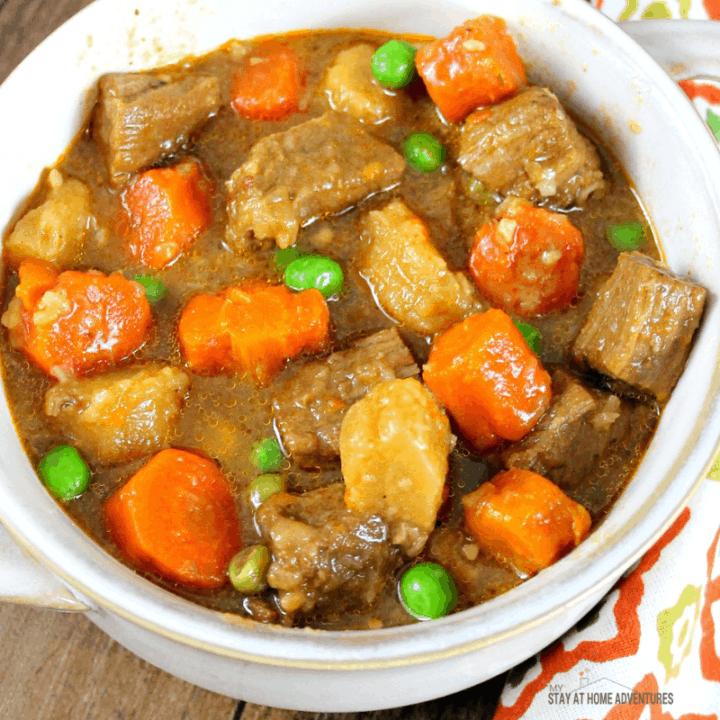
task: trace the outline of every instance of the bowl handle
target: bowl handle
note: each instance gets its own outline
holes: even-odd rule
[[[65,585],[48,570],[43,567],[20,547],[4,526],[0,522],[0,600],[66,612],[84,612],[92,608],[77,599]]]

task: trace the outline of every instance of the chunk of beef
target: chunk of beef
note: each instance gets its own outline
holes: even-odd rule
[[[82,251],[92,221],[90,192],[86,185],[80,181],[72,178],[64,179],[58,170],[52,169],[47,177],[50,188],[47,198],[43,204],[27,212],[18,222],[6,240],[5,247],[11,261],[18,262],[28,258],[42,259],[53,263],[61,267],[78,258]]]
[[[344,504],[344,484],[338,483],[297,496],[282,492],[274,495],[259,508],[255,517],[263,539],[270,547],[273,558],[267,577],[269,585],[279,591],[279,604],[287,614],[308,613],[314,608],[333,607],[338,611],[366,608],[376,600],[399,561],[399,553],[389,542],[387,525],[378,517],[351,512]]]
[[[558,370],[552,375],[552,387],[553,399],[548,409],[531,433],[501,453],[505,467],[531,470],[553,481],[560,486],[574,486],[580,484],[598,465],[606,450],[626,438],[633,424],[634,414],[633,406],[612,394],[587,387],[564,371]]]
[[[498,562],[481,551],[475,540],[469,538],[458,528],[444,528],[434,532],[427,547],[429,558],[441,565],[449,572],[462,592],[472,605],[479,604],[505,592],[522,582],[518,574],[506,567],[501,566]]]
[[[462,167],[482,182],[487,190],[505,195],[514,195],[536,202],[547,200],[556,207],[582,206],[590,194],[604,190],[604,181],[597,152],[589,141],[581,135],[556,98],[549,90],[537,87],[530,87],[511,99],[487,109],[480,110],[468,118],[462,131],[459,160]]]
[[[221,102],[219,84],[214,76],[197,74],[187,75],[140,73],[113,73],[101,77],[98,84],[99,96],[93,123],[93,134],[104,154],[111,182],[115,186],[126,181],[130,174],[153,164],[187,144],[191,137],[219,109]]]
[[[276,393],[273,404],[275,420],[285,448],[298,464],[304,467],[316,467],[324,460],[338,458],[340,451],[339,442],[340,428],[346,411],[353,403],[366,395],[370,388],[380,382],[417,375],[420,371],[395,329],[387,329],[353,343],[348,349],[336,352],[326,358],[306,364],[297,373],[282,384]]]
[[[376,48],[366,44],[360,44],[339,52],[326,75],[323,88],[327,95],[332,108],[350,114],[364,122],[375,124],[393,117],[397,112],[397,107],[401,96],[386,92],[377,82],[372,74],[371,61]]]
[[[83,453],[96,462],[107,465],[126,463],[168,447],[172,428],[179,416],[181,403],[189,388],[189,377],[177,368],[154,365],[146,365],[86,379],[66,378],[47,391],[45,398],[45,413],[55,419],[64,433]]]
[[[486,307],[463,272],[451,272],[443,258],[431,244],[425,224],[399,200],[395,200],[381,210],[369,212],[362,221],[362,233],[365,246],[358,260],[359,272],[369,284],[377,301],[387,313],[419,334],[431,335],[443,331],[470,314],[483,311]]]
[[[600,292],[573,346],[572,352],[576,360],[606,375],[655,396],[662,402],[667,399],[682,373],[689,353],[691,340],[701,318],[707,291],[696,283],[681,277],[644,255],[632,252],[621,254],[614,272]]]
[[[247,250],[253,237],[257,240],[275,239],[278,246],[285,248],[295,243],[300,227],[318,217],[344,210],[366,197],[396,184],[406,167],[402,157],[389,146],[368,134],[357,120],[341,113],[328,112],[323,115],[282,132],[264,137],[254,145],[245,161],[233,174],[228,184],[228,222],[226,236],[228,243],[240,253]]]
[[[448,470],[448,456],[455,444],[447,417],[429,390],[414,378],[381,382],[347,411],[341,427],[340,440],[341,465],[346,487],[346,502],[349,507],[363,513],[378,514],[390,526],[392,543],[402,545],[409,556],[419,553],[435,525]]]

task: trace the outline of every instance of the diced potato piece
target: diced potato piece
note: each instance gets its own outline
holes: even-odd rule
[[[340,52],[326,75],[324,89],[328,96],[332,108],[354,116],[363,122],[375,124],[394,116],[397,112],[398,96],[385,91],[374,79],[371,67],[371,60],[375,50],[371,45],[360,44]]]
[[[430,392],[417,380],[409,378],[379,383],[363,398],[350,407],[345,416],[340,433],[340,450],[342,470],[346,486],[345,500],[350,509],[363,513],[380,515],[391,528],[393,543],[403,545],[409,555],[418,554],[435,524],[448,469],[448,456],[454,444],[448,420]]]
[[[53,168],[48,177],[51,188],[47,198],[43,204],[31,210],[20,219],[7,239],[5,247],[11,261],[16,262],[29,258],[45,260],[60,266],[68,264],[81,253],[90,227],[91,217],[90,192],[83,182],[73,179],[64,180],[59,172]]]
[[[553,563],[575,547],[587,537],[591,524],[590,515],[584,507],[571,499],[553,483],[537,473],[520,469],[511,469],[497,475],[463,498],[466,527],[480,546],[523,574],[531,575]]]
[[[83,453],[93,460],[106,465],[125,463],[168,447],[172,428],[179,416],[181,403],[189,388],[189,377],[177,368],[148,365],[110,373],[89,379],[67,378],[50,389],[45,395],[45,413],[55,418],[63,431]]]
[[[378,302],[387,313],[417,333],[430,335],[443,331],[472,313],[481,311],[486,308],[463,272],[451,272],[443,258],[430,242],[427,229],[421,219],[415,215],[399,200],[395,200],[381,210],[369,212],[363,221],[364,248],[359,261],[360,272],[370,285]]]

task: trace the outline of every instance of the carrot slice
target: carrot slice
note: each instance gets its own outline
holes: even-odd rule
[[[170,263],[190,247],[200,234],[209,227],[212,216],[210,201],[212,186],[198,161],[186,160],[173,166],[149,170],[139,175],[123,195],[123,202],[126,215],[125,221],[120,223],[121,233],[125,236],[127,250],[133,259],[147,266],[158,269]]]
[[[226,290],[227,301],[221,315],[221,321],[228,330],[230,338],[232,361],[236,371],[247,372],[259,385],[264,385],[281,370],[286,361],[304,352],[317,353],[326,347],[329,331],[329,315],[326,303],[321,293],[314,289],[294,294],[284,286],[272,286],[264,284],[255,284]]]
[[[259,280],[227,289],[218,296],[201,295],[193,298],[183,311],[179,326],[179,338],[186,364],[195,370],[209,374],[230,372],[249,375],[258,385],[265,385],[281,370],[286,361],[304,353],[317,353],[327,346],[329,339],[329,312],[323,295],[315,289],[294,293],[283,285],[273,286]]]
[[[512,321],[502,310],[491,309],[484,313],[472,315],[437,338],[433,344],[423,375],[424,381],[448,411],[466,437],[480,450],[490,447],[504,439],[517,441],[531,430],[550,403],[551,395],[551,379]]]
[[[131,561],[170,580],[192,587],[213,588],[225,585],[227,567],[231,559],[241,548],[240,530],[231,486],[222,472],[213,461],[190,452],[170,448],[157,454],[107,501],[106,511],[109,528],[122,553]]]
[[[285,118],[298,111],[300,99],[305,83],[305,74],[302,61],[295,51],[286,45],[274,40],[269,40],[260,44],[245,60],[242,70],[234,75],[231,93],[231,105],[238,114],[249,120],[277,121]]]
[[[15,292],[16,296],[20,299],[25,310],[32,311],[42,296],[54,285],[59,273],[51,263],[35,259],[22,262],[18,270],[20,282]]]
[[[15,294],[23,301],[22,322],[14,332],[14,343],[40,366],[45,373],[53,374],[58,370],[79,374],[114,365],[140,348],[148,337],[152,322],[151,310],[142,286],[115,273],[108,276],[96,271],[83,272],[69,271],[58,274],[44,263],[24,261],[19,268],[20,282]]]
[[[178,335],[187,365],[192,368],[200,370],[208,374],[216,374],[222,372],[227,363],[230,352],[229,338],[227,333],[220,323],[220,314],[225,302],[222,296],[199,295],[192,298],[183,310],[178,327]]]
[[[501,205],[497,218],[484,224],[477,232],[469,263],[470,272],[480,292],[490,301],[507,311],[528,317],[539,315],[567,306],[577,295],[584,252],[584,243],[582,234],[565,215],[548,211],[521,200],[513,199]]]
[[[526,83],[526,75],[512,38],[503,19],[488,14],[469,21],[452,30],[450,34],[425,46],[416,54],[416,67],[425,84],[429,94],[448,121],[459,122],[477,107],[493,104],[514,94]]]
[[[571,499],[551,481],[536,473],[520,469],[511,469],[497,475],[463,498],[466,527],[480,546],[521,573],[530,575],[552,564],[587,537],[591,524],[590,515],[584,507]]]

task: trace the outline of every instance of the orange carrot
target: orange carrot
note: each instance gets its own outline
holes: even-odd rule
[[[140,284],[126,279],[117,272],[108,276],[96,271],[83,272],[69,271],[58,274],[46,264],[34,260],[22,262],[19,272],[21,282],[15,293],[23,302],[21,325],[13,331],[15,344],[50,375],[59,370],[79,374],[114,365],[140,348],[146,340],[151,328],[152,316],[144,289]]]
[[[230,350],[228,334],[220,324],[220,314],[225,302],[222,296],[199,295],[192,298],[184,308],[178,325],[178,335],[187,365],[208,374],[216,374],[222,372],[228,361]]]
[[[23,308],[28,311],[32,311],[42,296],[54,285],[59,273],[51,263],[36,259],[23,261],[18,270],[20,282],[15,293],[22,303]]]
[[[551,397],[551,381],[536,355],[530,349],[511,319],[502,310],[491,309],[484,313],[472,315],[438,337],[434,342],[422,377],[426,384],[448,411],[463,433],[479,451],[488,448],[504,439],[517,441],[530,431],[549,405]]]
[[[483,15],[456,28],[448,35],[425,46],[416,54],[416,67],[425,84],[429,94],[448,121],[455,122],[460,121],[476,108],[495,103],[516,93],[527,82],[524,69],[504,20],[490,15]]]
[[[119,225],[121,233],[125,236],[127,249],[133,259],[147,266],[158,269],[170,263],[191,246],[199,234],[208,228],[212,217],[210,202],[212,186],[198,161],[186,160],[173,166],[149,170],[139,175],[124,194],[123,201],[126,217]]]
[[[231,93],[231,104],[235,111],[246,119],[255,121],[259,120],[274,121],[281,120],[298,111],[300,98],[305,85],[305,74],[300,57],[289,47],[275,40],[269,40],[262,43],[246,58],[242,70],[234,75]]]
[[[584,540],[590,529],[592,519],[584,507],[571,499],[551,481],[534,472],[518,469],[511,469],[497,475],[463,498],[466,527],[480,546],[518,571],[529,575],[549,566]]]
[[[156,572],[167,579],[192,587],[215,588],[225,584],[227,567],[231,559],[242,547],[235,504],[230,484],[214,462],[193,453],[172,448],[159,452],[107,501],[106,510],[109,528],[120,549],[127,558],[145,569]]]
[[[265,385],[281,370],[286,361],[304,352],[316,353],[326,348],[329,338],[329,312],[323,295],[315,289],[294,293],[282,285],[274,286],[261,281],[229,288],[217,296],[200,295],[192,299],[183,311],[178,329],[180,342],[186,362],[191,369],[210,374],[226,371],[249,375],[258,385]]]
[[[528,317],[539,315],[567,306],[577,294],[584,251],[583,236],[565,215],[548,211],[521,200],[512,199],[501,205],[497,218],[485,224],[478,230],[469,263],[470,272],[480,292],[490,301],[506,310]]]

